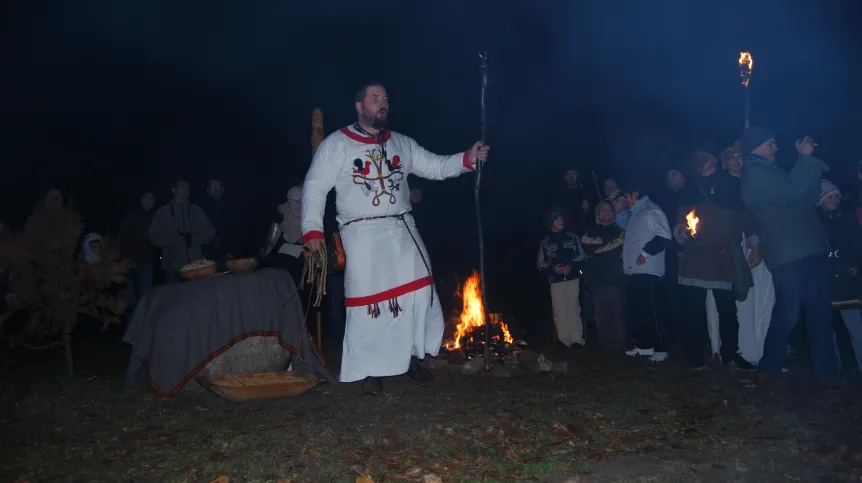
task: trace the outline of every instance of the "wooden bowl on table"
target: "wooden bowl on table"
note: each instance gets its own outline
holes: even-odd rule
[[[193,262],[182,267],[180,271],[180,276],[186,280],[191,280],[204,278],[212,275],[217,272],[217,267],[216,263],[208,260],[203,260],[201,261]]]
[[[250,271],[256,268],[258,263],[257,259],[253,258],[241,258],[243,259],[230,260],[226,263],[229,270],[233,272],[237,272]]]

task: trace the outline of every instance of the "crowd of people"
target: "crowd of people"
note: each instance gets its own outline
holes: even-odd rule
[[[545,220],[550,232],[540,244],[537,267],[549,280],[557,341],[567,348],[585,345],[583,318],[594,322],[601,347],[660,363],[668,359],[670,344],[679,341],[687,366],[694,371],[704,371],[713,357],[728,369],[757,370],[764,379],[787,371],[786,360],[798,347],[792,335],[797,326],[803,326],[813,373],[818,380],[827,381],[840,377],[841,366],[832,314],[839,312],[849,334],[857,368],[862,368],[862,313],[860,307],[861,216],[841,209],[842,193],[834,183],[823,176],[830,168],[813,154],[817,144],[810,136],[796,140],[797,161],[789,171],[775,166],[776,137],[764,127],[749,127],[737,142],[719,153],[696,148],[683,166],[666,171],[666,182],[670,195],[661,205],[650,199],[651,192],[636,179],[620,187],[615,179],[604,180],[602,198],[593,208],[585,198],[577,170],[565,173],[566,188]]]

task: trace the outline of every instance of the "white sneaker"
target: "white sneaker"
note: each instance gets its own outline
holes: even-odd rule
[[[651,361],[656,362],[661,362],[666,361],[669,357],[668,353],[666,352],[654,352],[652,356],[650,358]]]
[[[654,352],[653,348],[646,349],[642,349],[635,347],[635,348],[626,352],[626,356],[653,356]]]

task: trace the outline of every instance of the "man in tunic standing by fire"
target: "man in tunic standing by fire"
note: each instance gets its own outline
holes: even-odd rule
[[[406,183],[408,174],[434,180],[452,178],[475,169],[476,162],[486,162],[489,148],[478,141],[468,151],[449,156],[436,155],[419,146],[413,139],[387,129],[389,103],[386,89],[380,84],[368,84],[357,93],[355,100],[358,121],[331,134],[320,145],[305,179],[302,200],[302,227],[304,244],[312,252],[325,248],[322,221],[328,192],[335,187],[337,216],[346,257],[345,280],[345,301],[347,315],[340,382],[364,381],[365,393],[378,393],[382,388],[381,377],[405,375],[414,383],[425,386],[433,384],[434,377],[417,363],[427,354],[437,356],[442,343],[444,319],[434,285],[427,252],[411,215],[410,190]]]

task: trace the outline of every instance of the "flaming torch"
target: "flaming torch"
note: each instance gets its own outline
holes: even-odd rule
[[[749,85],[753,68],[753,59],[750,53],[744,50],[740,55],[738,62],[740,70],[741,82],[744,89],[745,125],[745,129],[750,128],[750,100]]]
[[[687,225],[686,227],[693,238],[697,232],[697,226],[700,220],[696,215],[695,210],[692,210],[686,215]]]

